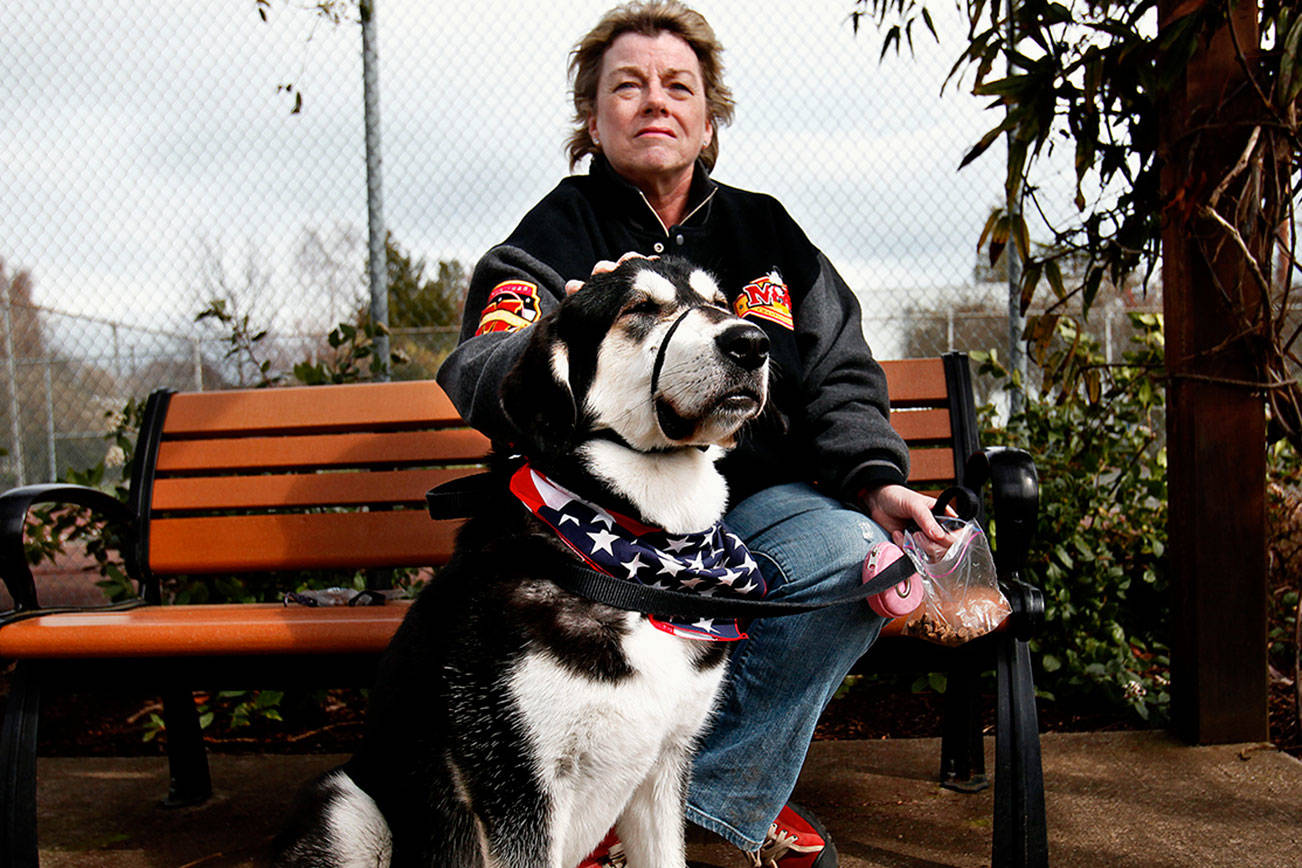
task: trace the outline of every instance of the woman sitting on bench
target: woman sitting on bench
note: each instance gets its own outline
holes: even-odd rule
[[[595,271],[607,270],[625,254],[685,256],[715,273],[734,311],[766,330],[776,371],[768,412],[721,464],[731,490],[731,508],[724,521],[753,551],[775,599],[808,602],[826,598],[861,582],[861,568],[870,546],[913,523],[940,541],[945,536],[930,514],[932,499],[905,488],[909,453],[889,424],[886,380],[863,339],[858,303],[846,283],[774,198],[719,184],[709,176],[718,154],[718,126],[730,122],[734,105],[721,77],[721,47],[703,16],[673,0],[625,5],[610,12],[578,43],[570,59],[576,125],[568,143],[571,167],[590,155],[588,174],[567,177],[527,214],[510,236],[480,259],[471,282],[460,344],[439,373],[439,380],[466,420],[500,442],[516,439],[497,401],[501,381],[524,347],[524,329]],[[884,620],[864,604],[754,623],[733,651],[730,674],[714,724],[694,764],[686,817],[749,853],[757,865],[835,866],[836,853],[813,817],[787,806],[820,714],[853,664],[875,641]],[[599,851],[585,865],[609,864],[609,856]]]

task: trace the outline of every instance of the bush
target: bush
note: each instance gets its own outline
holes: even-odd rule
[[[1023,448],[1035,457],[1041,484],[1039,524],[1028,565],[1028,580],[1045,591],[1046,628],[1033,645],[1040,668],[1036,680],[1044,693],[1067,704],[1103,702],[1154,723],[1165,721],[1169,704],[1169,661],[1167,630],[1170,615],[1165,547],[1167,498],[1162,379],[1163,344],[1161,316],[1154,314],[1131,314],[1135,334],[1121,364],[1106,364],[1097,342],[1068,317],[1057,318],[1040,331],[1035,346],[1044,378],[1038,397],[1028,397],[1024,410],[1001,423],[992,404],[981,409],[984,442]],[[1012,379],[993,353],[973,354],[981,372],[1007,387]]]
[[[1292,689],[1292,731],[1283,721],[1271,737],[1278,743],[1297,745],[1302,742],[1302,730],[1298,721],[1302,716],[1302,658],[1298,640],[1302,633],[1302,615],[1299,611],[1299,593],[1302,589],[1302,457],[1283,439],[1268,448],[1267,510],[1268,528],[1268,548],[1267,552],[1269,605],[1268,616],[1268,651],[1272,682]]]

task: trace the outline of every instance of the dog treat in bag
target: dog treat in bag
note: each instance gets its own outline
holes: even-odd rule
[[[926,592],[922,602],[904,625],[904,634],[945,645],[958,645],[994,630],[1011,612],[1011,606],[997,584],[995,566],[987,538],[978,523],[941,515],[937,519],[952,541],[948,546],[935,542],[920,531],[906,533],[901,547],[917,566]]]

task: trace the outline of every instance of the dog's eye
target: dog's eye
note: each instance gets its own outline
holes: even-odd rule
[[[648,298],[634,304],[624,310],[625,315],[651,316],[656,315],[660,312],[660,305],[653,300]]]

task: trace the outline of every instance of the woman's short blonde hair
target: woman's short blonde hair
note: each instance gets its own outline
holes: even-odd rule
[[[589,132],[588,121],[595,109],[601,62],[607,49],[622,34],[632,32],[654,37],[662,32],[672,33],[682,38],[693,50],[701,66],[708,118],[715,129],[710,142],[702,151],[701,158],[707,168],[712,169],[717,159],[719,144],[719,127],[730,122],[733,116],[734,106],[731,92],[723,82],[722,46],[704,16],[676,0],[648,0],[648,2],[631,2],[612,9],[576,45],[570,54],[569,71],[572,84],[575,127],[567,143],[571,171],[584,155],[596,153],[598,149]]]

